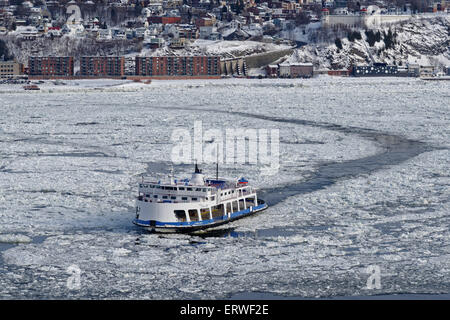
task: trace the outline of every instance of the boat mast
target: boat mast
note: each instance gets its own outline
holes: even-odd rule
[[[218,146],[217,144],[216,155],[216,180],[218,180],[218,173],[219,169],[218,160]]]

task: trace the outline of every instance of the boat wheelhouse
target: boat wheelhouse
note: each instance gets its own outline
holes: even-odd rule
[[[139,192],[136,203],[136,218],[133,223],[152,231],[187,232],[214,227],[252,214],[267,208],[267,204],[257,197],[256,189],[250,186],[245,178],[234,180],[205,178],[196,165],[195,171],[190,179],[176,180],[172,178],[169,183],[154,182],[143,180],[139,185]]]

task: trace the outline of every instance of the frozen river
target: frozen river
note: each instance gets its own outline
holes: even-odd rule
[[[18,86],[0,85],[0,298],[89,298],[151,299],[304,298],[329,298],[404,295],[450,294],[450,82],[400,78],[359,79],[322,76],[307,80],[242,80],[155,81],[150,85],[121,81],[72,81],[65,85],[43,84],[39,92],[25,92]],[[134,216],[134,199],[142,173],[162,177],[171,171],[172,131],[182,128],[193,130],[194,122],[201,120],[204,128],[223,130],[234,128],[279,129],[280,170],[274,175],[262,174],[258,165],[221,165],[221,175],[231,177],[244,176],[260,189],[261,197],[268,201],[270,208],[260,214],[234,222],[214,231],[193,235],[160,235],[147,233],[130,223]],[[173,165],[176,176],[188,176],[192,170],[192,165]],[[204,171],[214,175],[215,165],[202,165]]]

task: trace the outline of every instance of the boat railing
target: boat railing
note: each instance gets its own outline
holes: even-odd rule
[[[138,200],[141,201],[153,203],[193,203],[204,202],[208,202],[210,201],[205,199],[207,198],[197,198],[200,200],[191,201],[193,200],[182,200],[166,199],[162,199],[158,198],[158,199],[147,197],[142,196],[138,196]]]

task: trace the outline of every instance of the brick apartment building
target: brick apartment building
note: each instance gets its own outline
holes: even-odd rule
[[[81,57],[80,64],[80,76],[87,77],[123,77],[125,73],[125,57],[110,56],[104,57],[94,56],[96,57]]]
[[[28,63],[28,68],[29,76],[37,76],[47,78],[68,77],[72,77],[74,74],[74,57],[30,57]]]
[[[194,77],[199,76],[221,76],[220,61],[220,57],[216,56],[185,56],[181,57],[171,56],[166,56],[164,57],[136,57],[136,62],[135,64],[137,76],[190,76]]]
[[[151,16],[147,18],[148,22],[152,24],[177,24],[181,23],[181,17],[177,16],[170,17],[160,16]]]

